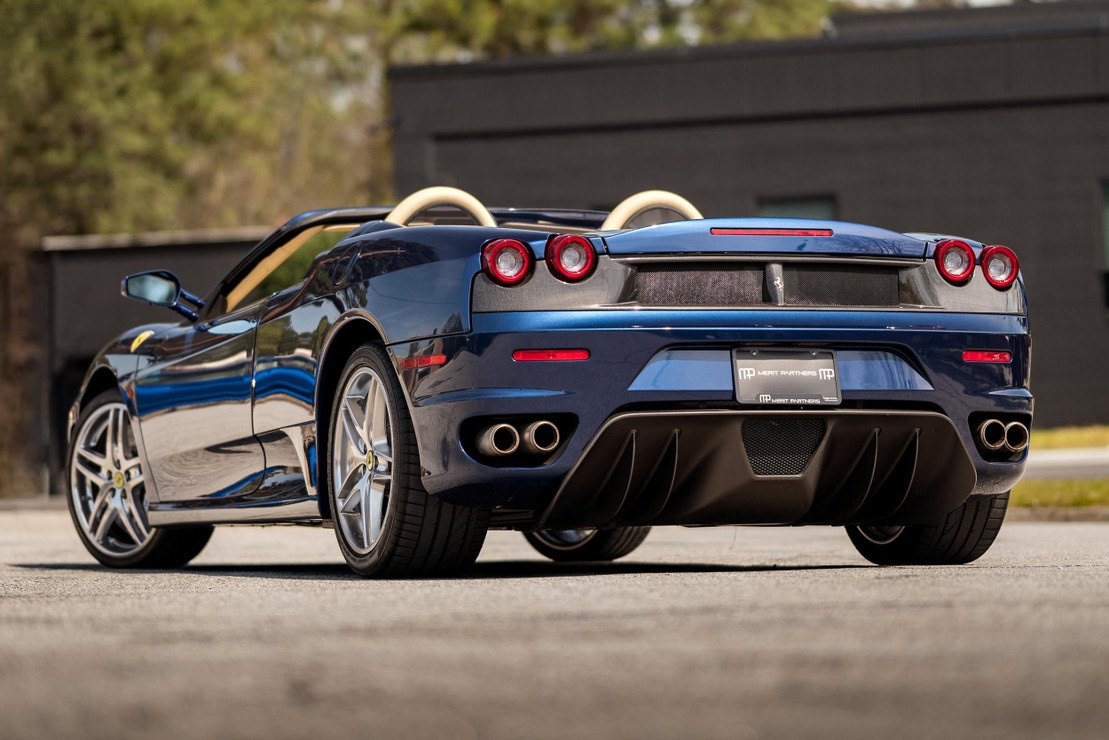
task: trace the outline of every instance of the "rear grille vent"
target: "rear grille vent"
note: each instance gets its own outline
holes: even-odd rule
[[[657,265],[643,264],[636,265],[635,302],[646,307],[750,307],[777,304],[767,287],[767,266],[760,263],[721,263],[707,262],[696,265],[667,263]],[[774,292],[779,293],[785,306],[810,307],[880,307],[897,306],[901,304],[898,271],[895,267],[796,264],[784,263],[781,270],[781,287]]]
[[[787,265],[783,266],[786,305],[811,306],[896,306],[900,304],[898,272],[896,268],[875,268],[838,265]]]
[[[680,267],[669,265],[664,267],[640,266],[637,273],[637,299],[640,304],[646,306],[700,307],[705,306],[754,306],[764,303],[764,269],[762,265],[734,265],[704,264]]]
[[[805,417],[789,418],[768,418],[746,419],[742,425],[741,433],[744,445],[753,473],[757,476],[799,475],[803,473],[819,446],[825,434],[825,425],[822,420]]]

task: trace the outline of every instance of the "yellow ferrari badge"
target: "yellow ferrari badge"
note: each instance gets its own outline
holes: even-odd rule
[[[130,346],[130,351],[134,352],[148,339],[155,333],[150,330],[146,330],[135,337]]]

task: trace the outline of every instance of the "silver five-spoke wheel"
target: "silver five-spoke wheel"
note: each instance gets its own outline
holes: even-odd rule
[[[383,380],[373,368],[363,366],[349,376],[342,390],[332,438],[334,442],[331,473],[336,489],[334,504],[337,512],[337,522],[351,550],[358,555],[368,555],[380,541],[388,512],[393,480],[393,449],[389,402]]]
[[[352,570],[365,577],[444,575],[458,572],[475,562],[488,526],[488,512],[442,502],[428,495],[424,488],[415,431],[405,397],[388,352],[376,342],[356,349],[347,360],[337,385],[327,428],[326,482],[331,514],[339,547]]]
[[[148,516],[150,502],[147,476],[142,464],[130,413],[118,390],[106,391],[83,403],[69,453],[69,509],[79,536],[88,551],[102,564],[112,567],[139,568],[171,568],[183,565],[201,552],[212,534],[212,526],[193,526],[168,529],[150,527]]]
[[[130,555],[148,543],[153,533],[147,521],[145,481],[126,406],[122,403],[107,403],[85,419],[75,438],[70,474],[70,488],[76,523],[90,544],[106,555],[116,557]]]

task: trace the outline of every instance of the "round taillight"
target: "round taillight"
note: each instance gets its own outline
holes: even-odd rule
[[[596,262],[595,252],[593,246],[586,238],[576,235],[559,235],[552,238],[547,247],[546,254],[546,260],[549,268],[553,275],[563,281],[572,282],[583,280],[591,274]]]
[[[938,270],[945,279],[954,284],[961,284],[966,282],[971,278],[975,264],[975,256],[970,246],[963,241],[951,239],[946,239],[939,242],[935,251],[935,259]]]
[[[496,239],[486,244],[482,251],[482,266],[487,275],[495,282],[507,286],[519,284],[527,278],[532,268],[533,258],[529,249],[524,243],[513,239]]]
[[[1019,272],[1019,262],[1014,252],[1006,246],[989,246],[982,251],[981,256],[982,271],[987,281],[997,289],[1006,289],[1015,282]]]

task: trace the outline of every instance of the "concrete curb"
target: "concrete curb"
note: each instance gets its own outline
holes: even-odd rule
[[[1030,450],[1025,470],[1025,479],[1088,479],[1109,477],[1109,447],[1048,450]]]

